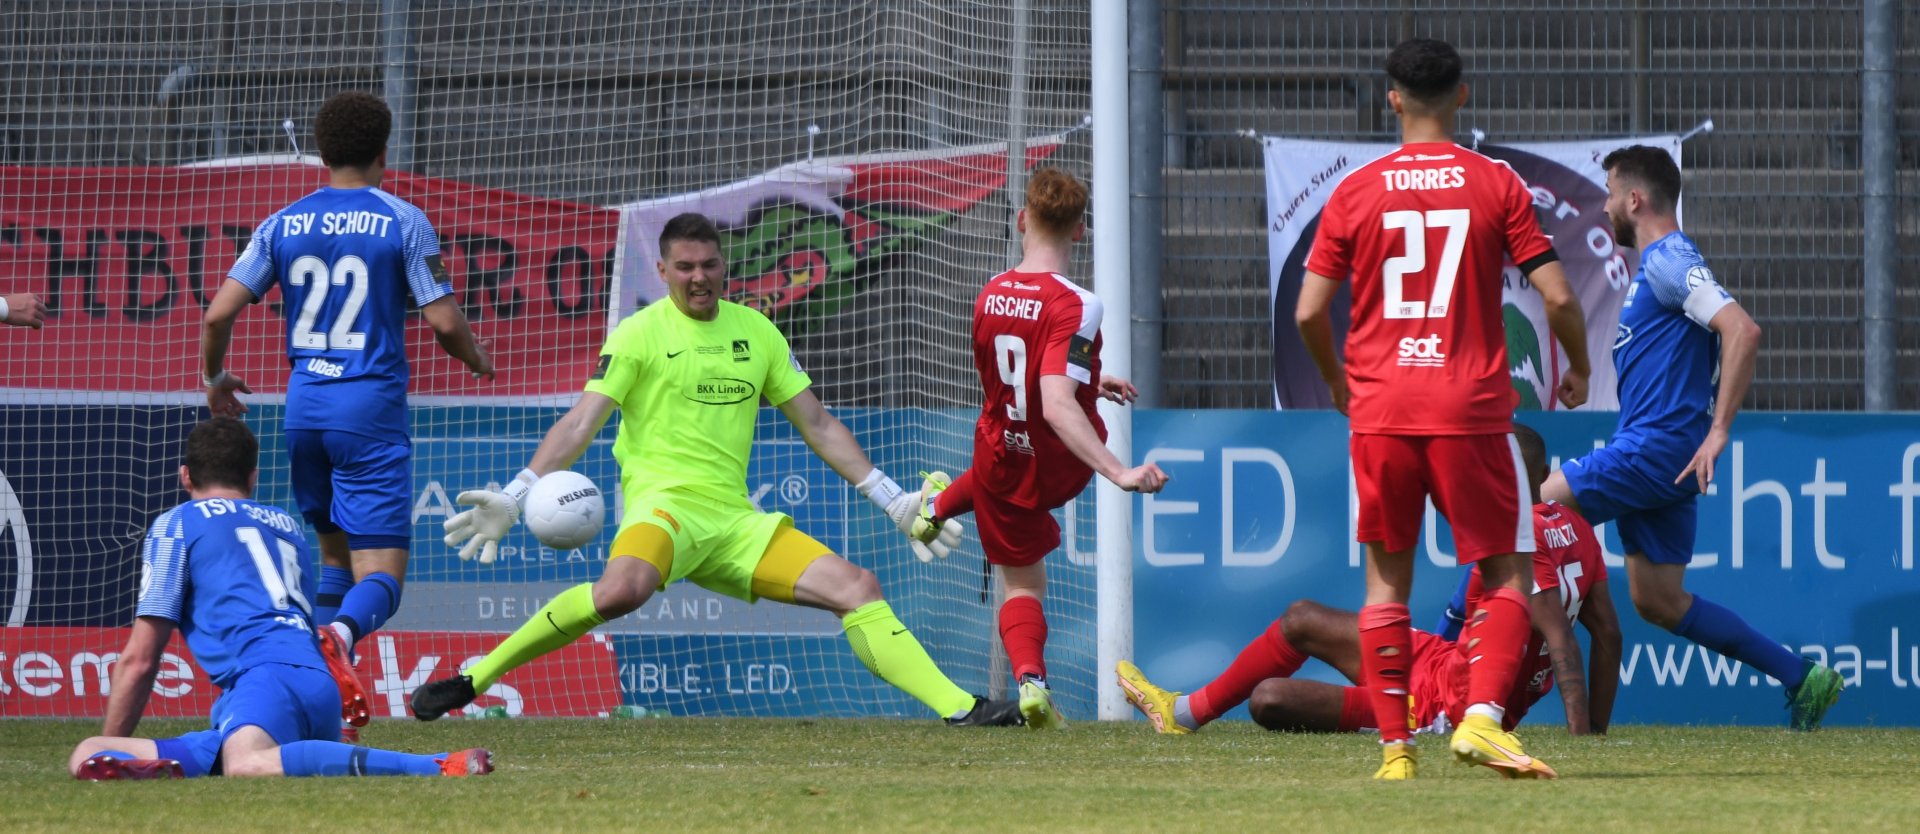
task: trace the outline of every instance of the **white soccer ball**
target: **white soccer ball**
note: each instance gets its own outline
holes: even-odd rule
[[[599,488],[588,477],[573,471],[562,470],[550,473],[538,480],[530,489],[525,497],[524,518],[527,527],[543,545],[558,550],[571,550],[587,544],[600,534],[605,518],[605,503]]]

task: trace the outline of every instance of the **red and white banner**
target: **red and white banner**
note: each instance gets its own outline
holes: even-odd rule
[[[0,166],[0,293],[35,292],[49,304],[48,326],[40,332],[1,327],[0,340],[13,367],[0,387],[153,393],[200,391],[197,338],[202,311],[262,219],[327,183],[326,169],[305,162],[158,168],[59,168]],[[408,330],[414,394],[525,395],[576,393],[604,338],[606,295],[617,233],[618,211],[389,171],[382,188],[422,208],[437,230],[458,298],[478,335],[489,340],[501,374],[492,382],[472,380],[459,363],[440,352],[424,325]],[[238,320],[228,366],[262,393],[285,390],[285,331],[276,290]]]
[[[111,668],[128,638],[126,628],[28,627],[0,628],[0,719],[26,717],[98,718],[104,714],[111,687]],[[492,706],[504,706],[511,716],[564,717],[603,717],[622,702],[613,647],[603,636],[594,635],[540,657],[509,674],[464,711],[472,714]],[[415,688],[480,659],[506,637],[502,634],[448,632],[378,632],[360,643],[357,673],[371,700],[375,717],[409,717],[405,699]],[[197,666],[177,632],[165,652],[146,713],[147,717],[206,717],[220,692]]]
[[[1592,369],[1587,410],[1618,410],[1617,374],[1611,359],[1620,310],[1637,265],[1637,255],[1617,246],[1605,211],[1606,175],[1599,162],[1613,149],[1637,143],[1665,149],[1680,163],[1682,136],[1664,135],[1637,138],[1479,146],[1478,152],[1507,163],[1528,183],[1543,231],[1550,239],[1585,313],[1588,351]],[[1274,394],[1278,408],[1331,408],[1330,396],[1298,335],[1293,316],[1307,253],[1328,196],[1347,173],[1398,148],[1392,144],[1326,142],[1264,137],[1273,335]],[[1566,362],[1547,325],[1543,301],[1510,261],[1504,270],[1503,309],[1512,382],[1520,411],[1560,408],[1553,395]],[[1347,294],[1344,289],[1335,301],[1336,344],[1343,353],[1347,324]]]

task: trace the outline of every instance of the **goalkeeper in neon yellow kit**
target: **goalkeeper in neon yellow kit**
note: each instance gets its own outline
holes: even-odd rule
[[[721,299],[726,273],[717,230],[705,216],[688,213],[671,219],[661,233],[659,269],[670,296],[628,317],[610,334],[579,402],[548,431],[529,464],[502,492],[474,491],[459,494],[457,502],[473,507],[446,521],[447,543],[487,564],[495,558],[499,539],[517,522],[524,493],[540,475],[567,468],[582,454],[616,407],[625,412],[613,450],[621,469],[624,515],[601,578],[563,592],[466,673],[424,684],[411,695],[414,716],[427,721],[468,704],[510,670],[576,640],[601,623],[639,609],[655,592],[683,578],[712,591],[752,602],[762,598],[834,611],[857,655],[872,673],[922,702],[952,725],[1020,725],[1018,702],[976,698],[948,679],[884,601],[877,578],[793,527],[787,515],[759,511],[745,495],[745,474],[761,397],[782,411],[817,455],[889,515],[916,551],[944,555],[961,537],[959,522],[931,523],[921,492],[907,492],[872,464],[849,431],[819,403],[781,333],[757,311]]]

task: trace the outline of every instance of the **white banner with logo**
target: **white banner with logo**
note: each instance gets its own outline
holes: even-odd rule
[[[1543,231],[1549,236],[1585,312],[1592,371],[1587,410],[1618,410],[1617,377],[1611,356],[1621,304],[1637,266],[1637,255],[1618,247],[1604,208],[1606,175],[1599,162],[1613,149],[1635,144],[1664,148],[1680,163],[1681,135],[1636,138],[1478,146],[1479,153],[1507,162],[1529,184]],[[1279,409],[1331,407],[1329,396],[1298,335],[1293,316],[1306,256],[1328,195],[1349,172],[1397,149],[1396,144],[1324,142],[1264,137],[1268,211],[1275,404]],[[1565,357],[1549,331],[1541,298],[1510,261],[1505,265],[1504,314],[1513,382],[1522,410],[1561,409],[1551,395],[1565,367]],[[1336,341],[1345,342],[1348,295],[1343,288],[1335,309]]]

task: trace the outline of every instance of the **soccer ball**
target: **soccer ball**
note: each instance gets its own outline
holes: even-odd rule
[[[525,497],[524,518],[528,528],[543,545],[558,550],[570,550],[581,547],[594,539],[601,531],[605,516],[605,502],[599,489],[588,477],[572,471],[563,470],[550,473],[538,480],[530,489]]]

